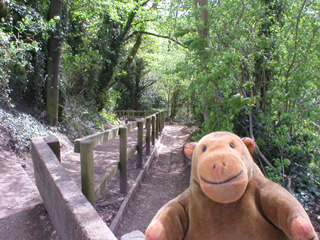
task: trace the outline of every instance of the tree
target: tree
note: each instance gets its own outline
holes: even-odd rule
[[[55,0],[51,1],[50,0],[49,20],[54,19],[56,23],[55,30],[51,34],[48,44],[49,54],[48,53],[47,76],[47,90],[46,92],[47,96],[47,100],[46,104],[47,108],[47,116],[48,114],[50,124],[57,126],[58,122],[59,97],[60,72],[61,47],[61,28],[62,10],[63,4],[62,0]]]
[[[72,86],[75,92],[83,94],[88,101],[93,100],[99,111],[101,111],[106,107],[108,92],[116,84],[126,75],[143,42],[142,35],[151,34],[145,31],[147,24],[155,20],[150,17],[155,9],[152,5],[146,6],[151,1],[103,1],[103,3],[97,2],[91,6],[91,9],[80,4],[79,7],[74,6],[75,10],[70,13],[69,16],[76,31],[70,33],[67,41],[73,51],[68,55],[68,59],[74,59],[65,63],[69,72],[66,81],[72,80],[72,84],[67,83],[66,86]],[[85,17],[92,14],[96,17],[89,20]],[[79,75],[79,70],[82,71],[81,77],[77,79],[74,77]],[[77,23],[72,19],[77,17]],[[81,35],[79,29],[83,30]],[[75,40],[80,43],[76,45]],[[69,64],[74,65],[69,68]]]
[[[127,69],[128,74],[120,78],[120,82],[116,85],[115,89],[116,89],[121,93],[121,97],[117,105],[117,109],[126,109],[141,110],[141,99],[144,92],[153,85],[157,81],[149,79],[148,75],[147,66],[146,62],[140,58],[136,58],[128,71]]]
[[[4,0],[0,0],[0,19],[3,18],[5,18],[7,16],[8,12],[7,7]]]
[[[198,22],[197,29],[199,35],[200,43],[201,43],[198,50],[203,52],[207,47],[208,49],[209,33],[210,28],[209,23],[208,0],[194,0],[195,8],[195,13],[196,11],[195,18],[196,22]],[[210,116],[210,111],[208,107],[209,102],[207,94],[208,88],[207,83],[204,83],[203,91],[202,96],[202,110],[204,118],[204,120],[207,120]],[[202,66],[202,70],[207,73],[208,69],[205,63],[206,61],[204,61],[204,66]],[[202,57],[203,60],[207,59],[207,54],[203,54]],[[201,21],[199,21],[199,17],[198,14],[199,12]]]
[[[141,9],[150,1],[145,1],[133,4],[132,9],[130,9],[126,18],[121,21],[116,21],[111,18],[106,12],[104,18],[104,23],[101,27],[101,29],[99,32],[99,37],[101,42],[105,42],[107,44],[97,46],[100,52],[104,53],[104,59],[102,64],[102,69],[99,75],[98,80],[96,91],[96,96],[95,100],[100,112],[104,108],[105,104],[104,96],[106,91],[119,81],[117,72],[125,71],[125,72],[129,69],[133,59],[135,56],[140,46],[141,42],[141,35],[138,35],[136,42],[132,50],[128,55],[126,63],[124,65],[125,53],[125,46],[128,42],[128,36],[133,28],[136,16]],[[143,20],[139,25],[143,26]]]

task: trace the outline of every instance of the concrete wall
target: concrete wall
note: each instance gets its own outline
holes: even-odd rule
[[[80,240],[85,239],[100,240],[115,240],[117,239],[84,196],[80,190],[68,175],[55,155],[43,138],[32,138],[32,158],[33,160],[36,183],[41,196],[50,218],[56,230],[58,235],[61,240]]]

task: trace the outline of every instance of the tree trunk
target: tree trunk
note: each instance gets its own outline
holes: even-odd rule
[[[203,26],[197,26],[197,29],[199,36],[207,42],[205,47],[208,46],[209,28],[209,19],[208,4],[208,0],[194,0],[195,8],[195,9],[200,8],[200,13],[201,21],[203,22]],[[206,98],[207,87],[207,83],[205,83],[204,88],[202,91],[203,96],[202,99],[202,112],[204,117],[204,121],[208,119],[210,115],[210,112],[208,108],[208,104],[209,102],[207,96]],[[203,66],[201,70],[206,71],[209,69],[205,66]],[[199,20],[197,16],[196,17],[196,21],[198,22]],[[204,56],[203,59],[207,59],[207,56]],[[203,50],[204,48],[203,49],[199,49],[199,50]]]
[[[3,18],[5,18],[6,17],[8,13],[5,1],[4,0],[0,0],[0,19]]]
[[[61,51],[60,47],[61,41],[60,42],[61,32],[61,26],[62,8],[63,4],[62,0],[50,0],[49,20],[54,19],[55,17],[56,25],[54,32],[52,32],[48,42],[49,48],[47,68],[47,99],[46,106],[47,114],[49,119],[49,123],[53,125],[53,126],[57,126],[58,122],[58,117],[59,95],[59,89],[60,75],[59,77],[60,69],[60,61]]]

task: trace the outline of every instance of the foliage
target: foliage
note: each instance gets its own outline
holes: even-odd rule
[[[131,64],[144,40],[135,32],[147,29],[148,22],[152,22],[158,18],[156,11],[157,0],[148,5],[148,1],[115,1],[98,1],[74,1],[64,2],[63,9],[61,38],[65,43],[62,48],[62,56],[60,92],[60,106],[59,118],[62,122],[62,129],[74,136],[102,129],[106,118],[112,122],[114,118],[110,112],[114,109],[119,94],[113,90],[113,86],[127,75],[127,71],[131,71]],[[47,69],[47,48],[49,35],[55,24],[55,18],[48,23],[46,18],[50,9],[49,1],[40,1],[29,0],[24,2],[10,1],[7,6],[8,14],[0,24],[1,52],[1,60],[0,93],[1,102],[13,106],[13,102],[20,106],[19,101],[23,101],[33,105],[35,109],[40,108],[40,112],[44,110],[46,95],[45,88]],[[86,114],[80,114],[76,117],[76,111],[81,108],[85,112],[82,106],[92,109]],[[144,93],[146,89],[138,94],[145,99],[150,99]],[[91,114],[98,115],[97,119],[87,117]],[[80,126],[79,122],[85,122],[84,126]],[[83,104],[81,106],[75,101],[79,101]],[[146,100],[141,104],[149,104]],[[14,96],[14,101],[10,100]]]
[[[19,153],[30,151],[31,145],[30,138],[36,137],[47,136],[53,134],[45,125],[30,115],[25,113],[21,113],[14,111],[6,111],[0,108],[0,116],[1,128],[9,132],[11,136],[10,145],[11,149]]]
[[[295,194],[306,209],[308,211],[312,209],[319,215],[320,211],[319,202],[320,193],[319,186],[320,185],[319,178],[320,174],[319,169],[319,162],[317,165],[313,165],[307,168],[304,166],[295,165],[295,171],[291,175],[292,179],[294,179],[292,188]]]
[[[72,49],[66,44],[64,51],[63,59],[62,62],[63,68],[61,84],[62,84],[68,96],[73,96],[78,97],[83,96],[90,101],[95,93],[95,87],[97,83],[98,79],[98,75],[100,71],[101,67],[99,64],[101,57],[97,50],[87,51],[79,51],[79,53],[73,53]]]
[[[7,105],[13,104],[12,97],[16,101],[23,100],[34,104],[38,107],[43,107],[43,99],[42,97],[45,79],[45,74],[44,69],[46,62],[46,54],[44,44],[48,36],[47,32],[51,29],[53,23],[47,23],[41,15],[30,6],[20,5],[13,1],[8,4],[8,17],[0,22],[0,42],[1,47],[0,54],[1,71],[0,78],[0,100]]]
[[[64,114],[60,122],[59,127],[59,131],[67,135],[70,139],[74,140],[81,137],[85,136],[90,135],[96,132],[103,131],[115,125],[119,124],[116,119],[115,115],[112,112],[105,110],[99,113],[97,108],[93,108],[93,103],[79,97],[67,99]]]
[[[149,78],[150,76],[148,70],[146,72],[147,64],[144,60],[140,58],[136,58],[131,66],[128,71],[128,73],[120,78],[120,81],[115,87],[120,94],[119,102],[118,100],[117,105],[117,109],[122,110],[130,109],[137,110],[142,110],[142,101],[141,101],[143,93],[155,83],[156,81]]]
[[[114,1],[95,1],[90,6],[82,7],[82,3],[78,1],[72,4],[77,10],[70,12],[70,28],[67,33],[67,43],[70,50],[64,64],[68,66],[63,73],[66,84],[72,87],[76,92],[81,93],[89,100],[93,99],[100,112],[106,107],[106,100],[109,90],[122,79],[127,73],[142,43],[142,37],[137,32],[145,29],[149,18],[153,14],[154,8],[147,5],[148,1],[116,1],[116,6]],[[78,77],[84,69],[86,72],[82,78]],[[92,13],[96,16],[90,20],[87,19]],[[78,72],[77,76],[73,75],[73,72]],[[69,59],[76,59],[76,61],[69,61]]]
[[[185,123],[193,122],[193,109],[191,106],[193,103],[189,97],[189,88],[191,76],[187,70],[188,69],[187,52],[181,46],[166,39],[152,39],[153,44],[148,44],[141,56],[148,61],[148,66],[150,70],[149,76],[153,79],[155,83],[149,91],[149,101],[155,104],[151,107],[166,108],[166,114],[168,119]],[[167,36],[167,31],[172,32],[172,29],[165,29],[163,26],[160,33]],[[145,41],[151,42],[151,38]],[[146,94],[143,98],[147,98]]]
[[[209,111],[209,118],[201,124],[198,138],[212,131],[223,130],[232,131],[242,136],[249,136],[254,137],[263,153],[275,168],[262,167],[267,169],[267,175],[274,180],[285,185],[289,177],[293,179],[292,189],[298,192],[301,187],[306,191],[306,186],[314,186],[319,189],[319,183],[309,179],[317,179],[319,173],[311,170],[309,166],[318,166],[320,143],[319,129],[320,123],[318,62],[319,54],[319,33],[318,2],[294,1],[275,1],[231,1],[209,2],[207,8],[209,12],[209,22],[210,30],[208,39],[204,39],[195,29],[203,27],[203,22],[190,19],[199,19],[201,9],[193,7],[190,0],[189,6],[179,5],[178,1],[174,1],[181,12],[180,24],[176,28],[175,36],[188,47],[190,57],[184,66],[191,66],[192,72],[187,67],[179,69],[184,76],[189,76],[191,80],[189,91],[198,93],[197,99],[197,113],[201,114],[205,111]],[[312,182],[304,185],[298,181],[303,176]],[[309,189],[309,195],[318,196],[314,191]]]

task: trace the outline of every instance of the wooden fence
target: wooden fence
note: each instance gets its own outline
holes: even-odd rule
[[[125,121],[125,125],[126,123],[127,125],[128,121],[135,121],[140,118],[145,118],[150,115],[155,114],[159,111],[153,110],[138,110],[140,111],[132,110],[117,110],[113,112],[117,115],[117,116],[120,120],[122,117]]]
[[[81,171],[81,178],[82,192],[95,208],[96,199],[97,199],[105,189],[119,169],[120,171],[120,192],[126,194],[128,186],[127,179],[127,161],[137,150],[137,160],[136,164],[137,168],[142,168],[142,154],[143,144],[146,143],[146,154],[150,155],[150,144],[155,145],[155,139],[159,139],[159,133],[163,131],[165,115],[164,116],[164,111],[160,111],[137,121],[101,132],[90,135],[80,139],[75,140],[74,152],[80,153]],[[119,134],[119,158],[117,162],[110,167],[103,177],[95,185],[94,174],[94,155],[93,153],[94,147],[117,137]],[[131,149],[127,151],[127,138],[128,132],[132,131],[134,128],[138,128],[138,133],[137,144]],[[144,137],[144,124],[146,129],[146,133]]]
[[[159,111],[153,110],[137,110],[139,111],[133,110],[117,110],[113,112],[119,117],[131,117],[129,116],[136,117],[140,117],[147,118],[145,117],[149,116],[153,114],[155,114]]]

